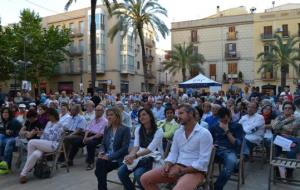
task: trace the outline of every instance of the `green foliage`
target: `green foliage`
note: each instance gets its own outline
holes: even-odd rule
[[[146,56],[144,40],[144,31],[145,27],[149,27],[150,31],[154,31],[154,35],[158,40],[158,34],[161,34],[164,38],[168,35],[169,31],[165,23],[161,20],[159,16],[167,16],[167,10],[160,5],[157,0],[124,0],[124,3],[115,3],[111,8],[111,15],[117,17],[118,19],[117,23],[110,29],[108,34],[112,42],[116,35],[120,32],[122,32],[122,38],[132,32],[133,36],[136,39],[138,36],[141,43],[143,62],[142,60],[143,66],[144,77],[145,87],[148,91],[147,71]]]
[[[238,80],[241,81],[243,80],[243,75],[242,71],[239,71],[238,74]]]
[[[42,28],[41,22],[42,20],[37,13],[28,9],[24,9],[21,13],[20,17],[21,21],[19,23],[5,29],[4,34],[0,38],[4,43],[0,43],[0,52],[4,51],[0,59],[6,58],[6,62],[9,66],[9,70],[11,73],[15,69],[17,69],[18,77],[21,80],[25,78],[37,84],[40,78],[49,78],[55,74],[55,70],[59,63],[65,61],[65,47],[70,43],[69,30],[65,28],[61,30],[52,26],[51,25],[48,29]],[[16,60],[29,61],[33,64],[26,66],[27,75],[25,73],[24,64],[20,64],[14,67],[13,61],[14,62],[18,61]]]
[[[14,50],[13,47],[12,49],[14,41],[12,30],[9,28],[4,28],[0,25],[0,68],[0,81],[4,81],[10,79],[11,75],[14,71],[13,65],[10,59],[10,58],[13,54]]]
[[[267,52],[262,52],[257,55],[257,59],[261,60],[262,64],[258,70],[258,72],[264,71],[265,72],[271,72],[275,71],[276,73],[279,69],[281,72],[281,85],[283,88],[286,84],[286,78],[288,71],[289,66],[292,66],[296,72],[296,73],[299,79],[300,76],[299,63],[296,62],[300,60],[300,54],[299,56],[300,49],[297,47],[300,41],[299,37],[293,37],[283,38],[279,35],[275,35],[275,42],[267,43],[270,47],[271,51]]]
[[[190,44],[186,46],[186,44],[177,44],[173,46],[173,50],[171,52],[171,56],[170,60],[163,63],[164,65],[164,70],[168,70],[170,72],[174,75],[178,72],[182,72],[184,82],[187,78],[186,77],[186,71],[195,71],[198,73],[204,73],[204,69],[200,66],[205,62],[205,59],[203,55],[197,52],[194,52],[194,45]]]

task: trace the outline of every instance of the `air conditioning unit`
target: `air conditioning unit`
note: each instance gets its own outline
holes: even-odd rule
[[[276,33],[279,33],[283,31],[281,27],[280,27],[276,29]]]

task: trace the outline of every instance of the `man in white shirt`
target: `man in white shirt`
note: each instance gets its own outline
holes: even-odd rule
[[[141,178],[141,182],[145,190],[158,189],[157,185],[161,183],[177,183],[173,190],[194,190],[199,183],[203,182],[207,169],[209,163],[213,140],[210,132],[206,129],[200,126],[197,122],[195,109],[190,104],[184,104],[179,106],[178,117],[182,126],[175,133],[170,153],[166,159],[163,167],[154,169],[144,174]]]
[[[296,108],[295,112],[294,113],[294,117],[298,120],[300,120],[300,96],[298,99],[297,97],[294,101],[294,104]]]
[[[245,115],[241,118],[239,122],[243,127],[245,134],[246,143],[243,152],[246,156],[250,154],[250,150],[255,146],[260,144],[263,139],[264,133],[264,126],[265,122],[263,116],[257,113],[258,108],[258,104],[255,102],[250,102],[247,107],[247,115]]]
[[[88,102],[87,100],[86,107],[86,111],[84,113],[84,115],[83,115],[86,121],[87,126],[88,125],[92,122],[91,121],[95,119],[95,105],[93,101],[89,100]]]

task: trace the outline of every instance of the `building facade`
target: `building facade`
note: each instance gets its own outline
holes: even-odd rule
[[[254,56],[262,52],[270,51],[268,44],[274,42],[274,35],[276,34],[283,37],[285,39],[290,36],[296,36],[300,37],[300,4],[288,4],[282,6],[276,7],[272,9],[267,9],[266,12],[254,14]],[[263,91],[268,91],[273,90],[275,93],[279,91],[280,85],[280,78],[281,80],[280,69],[276,73],[275,69],[273,72],[260,72],[262,73],[255,72],[255,79],[254,78],[255,85],[260,86]],[[287,86],[290,86],[292,93],[300,82],[293,67],[289,66],[289,71],[287,75]],[[255,63],[255,71],[259,70],[261,63],[258,59]],[[296,46],[300,47],[300,43]]]
[[[114,93],[125,92],[139,92],[143,90],[144,82],[143,66],[142,61],[141,49],[139,41],[134,38],[130,32],[122,39],[119,33],[112,42],[108,36],[108,30],[117,22],[116,18],[109,18],[107,10],[104,6],[97,6],[96,13],[96,54],[97,58],[96,73],[96,90],[104,92],[110,92]],[[60,91],[65,90],[69,92],[73,91],[77,92],[81,90],[86,92],[91,85],[90,42],[90,8],[86,8],[78,10],[72,11],[43,18],[43,26],[48,27],[53,25],[59,28],[66,27],[70,29],[72,42],[68,48],[69,54],[67,61],[60,63],[56,75],[50,80],[42,83],[47,90]],[[155,49],[155,44],[152,38],[153,34],[149,29],[145,29],[145,43],[147,56],[148,70],[147,76],[151,87],[155,86],[155,68],[151,66],[154,65]]]
[[[257,59],[257,55],[262,52],[268,50],[266,43],[274,40],[273,35],[280,32],[280,35],[288,36],[295,35],[300,36],[300,10],[298,4],[294,5],[288,4],[288,5],[266,10],[264,13],[254,13],[254,9],[249,13],[244,7],[240,7],[222,11],[218,8],[216,14],[203,19],[178,22],[172,23],[171,31],[172,37],[172,46],[175,44],[192,43],[197,51],[205,56],[206,61],[203,66],[206,76],[212,79],[223,83],[223,89],[227,90],[231,88],[249,86],[259,86],[263,91],[267,91],[271,89],[276,93],[280,84],[280,73],[267,73],[263,72],[257,73],[262,61]],[[290,66],[287,82],[293,92],[297,86],[298,80],[295,71]],[[183,81],[179,73],[171,80],[178,82]]]
[[[228,14],[231,12],[226,11],[226,16],[222,16],[222,12],[218,10],[217,14],[203,19],[188,21],[172,23],[172,45],[181,43],[185,43],[187,44],[192,43],[196,52],[203,54],[206,60],[202,67],[204,68],[205,74],[208,77],[224,84],[223,88],[227,89],[236,86],[242,86],[243,82],[251,83],[254,79],[254,75],[253,54],[254,50],[253,35],[253,14],[248,14],[244,7],[240,7],[232,10],[232,14]],[[177,81],[182,81],[179,77]]]

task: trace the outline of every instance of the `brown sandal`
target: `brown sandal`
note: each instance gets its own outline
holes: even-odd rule
[[[25,176],[20,176],[19,181],[22,185],[23,184],[27,182],[27,177]]]

